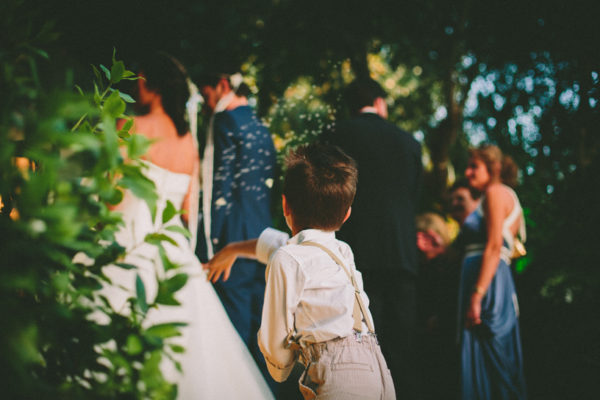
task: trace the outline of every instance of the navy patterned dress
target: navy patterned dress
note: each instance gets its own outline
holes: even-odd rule
[[[487,237],[485,219],[481,205],[466,219],[461,231],[461,238],[466,250],[462,265],[459,294],[458,312],[458,323],[460,350],[460,369],[461,375],[460,390],[460,398],[472,400],[483,399],[526,399],[526,390],[523,372],[521,344],[518,319],[519,311],[515,287],[510,268],[510,256],[514,240],[509,228],[522,213],[517,197],[511,189],[515,202],[512,213],[505,219],[503,232],[504,242],[497,271],[482,301],[481,308],[481,316],[482,324],[470,329],[465,328],[465,315],[468,309],[472,292],[480,273],[483,251]]]

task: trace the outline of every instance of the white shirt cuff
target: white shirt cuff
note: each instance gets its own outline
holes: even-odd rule
[[[268,264],[269,260],[276,250],[285,245],[290,236],[286,233],[272,228],[266,228],[260,235],[257,241],[256,252],[257,260],[264,264]]]

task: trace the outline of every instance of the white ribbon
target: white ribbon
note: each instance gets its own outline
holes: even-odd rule
[[[197,239],[198,216],[199,210],[199,182],[193,178],[197,174],[192,174],[192,181],[190,186],[191,194],[189,202],[188,228],[191,234],[190,243],[192,250],[195,250]],[[188,79],[188,85],[190,93],[190,96],[186,104],[190,129],[196,151],[199,151],[199,146],[197,136],[197,123],[198,105],[202,100],[202,96],[200,95],[196,86],[192,81]]]
[[[208,259],[212,258],[214,255],[211,237],[211,210],[213,183],[214,155],[214,134],[213,130],[214,116],[218,113],[226,110],[229,105],[233,100],[235,95],[234,91],[230,91],[220,99],[216,105],[210,118],[202,163],[202,169],[203,217],[204,231],[207,249]]]

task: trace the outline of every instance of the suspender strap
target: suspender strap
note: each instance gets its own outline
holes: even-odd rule
[[[354,288],[355,294],[355,299],[353,312],[354,324],[353,329],[358,332],[362,332],[362,320],[364,319],[370,333],[375,333],[373,325],[369,317],[368,312],[360,293],[360,288],[359,288],[354,275],[352,271],[348,269],[338,256],[325,246],[315,242],[309,241],[301,242],[301,245],[317,247],[326,252],[346,273]]]

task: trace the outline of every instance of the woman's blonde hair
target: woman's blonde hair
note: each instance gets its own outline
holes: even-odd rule
[[[469,150],[470,157],[481,160],[485,165],[491,178],[494,180],[496,179],[513,188],[518,185],[518,178],[519,168],[511,157],[502,153],[498,146],[489,144],[484,144],[477,148],[473,148]]]

